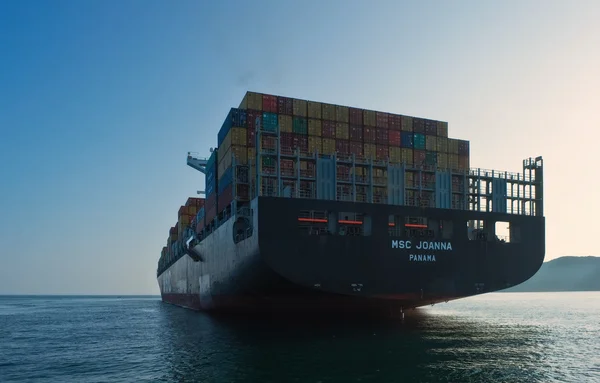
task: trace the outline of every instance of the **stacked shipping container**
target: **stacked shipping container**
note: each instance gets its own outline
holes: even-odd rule
[[[251,92],[247,92],[238,108],[232,108],[227,115],[218,134],[218,148],[212,152],[207,164],[206,177],[206,199],[191,198],[179,211],[177,225],[170,229],[167,245],[161,252],[161,263],[168,263],[182,248],[177,238],[183,238],[184,229],[192,224],[198,234],[234,200],[245,201],[250,199],[250,183],[258,170],[262,175],[261,185],[254,185],[259,195],[277,195],[277,169],[279,168],[283,187],[289,187],[292,196],[316,198],[315,185],[316,165],[314,159],[316,155],[335,155],[341,159],[357,159],[355,167],[340,163],[337,167],[337,179],[341,182],[337,187],[338,199],[349,199],[353,190],[343,182],[356,181],[356,201],[367,202],[368,184],[372,181],[373,203],[387,202],[387,169],[374,167],[371,175],[363,160],[386,161],[392,164],[404,164],[409,168],[448,169],[461,172],[469,169],[469,142],[448,137],[448,126],[446,122],[338,105]],[[436,179],[429,174],[408,171],[405,178],[407,203],[426,200],[433,194]],[[465,189],[460,176],[452,176],[452,191],[458,193]],[[277,144],[284,155],[300,154],[301,159],[282,158],[277,162]],[[262,132],[260,142],[256,142],[255,128],[259,125]],[[452,195],[453,204],[461,195]],[[257,164],[257,150],[260,158]],[[296,182],[299,174],[301,181]]]
[[[448,124],[445,122],[318,102],[247,92],[239,108],[228,116],[227,123],[219,134],[225,145],[230,145],[225,139],[228,127],[238,114],[240,123],[248,121],[245,127],[249,129],[245,137],[249,137],[257,122],[262,124],[262,129],[280,135],[281,153],[290,154],[298,150],[303,154],[312,156],[318,153],[326,155],[352,156],[374,160],[388,161],[393,164],[405,163],[409,167],[432,167],[461,171],[469,169],[469,142],[448,137]],[[302,169],[307,169],[309,160],[302,160],[299,165],[294,161],[285,164],[285,174],[296,175],[298,165]],[[276,161],[266,158],[261,165],[263,173],[276,175]],[[275,137],[263,137],[261,144],[263,153],[268,150],[275,152],[276,146]],[[244,119],[243,112],[252,117]],[[224,174],[225,183],[230,175]],[[220,168],[227,169],[227,163]],[[254,159],[255,151],[250,158]],[[240,155],[242,161],[247,160]]]

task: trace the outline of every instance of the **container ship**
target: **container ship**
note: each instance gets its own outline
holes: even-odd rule
[[[187,153],[187,165],[205,174],[204,198],[190,198],[179,208],[177,225],[171,227],[158,264],[157,279],[163,301],[195,310],[283,312],[394,312],[504,289],[527,281],[542,265],[545,253],[545,219],[543,213],[543,161],[541,157],[526,158],[517,172],[470,168],[470,141],[448,137],[448,122],[247,91],[239,107],[229,109],[218,135],[217,146],[207,151],[208,157]]]

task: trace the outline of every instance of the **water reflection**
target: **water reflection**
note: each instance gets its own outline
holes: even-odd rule
[[[547,371],[552,371],[544,351],[553,344],[549,331],[534,325],[509,325],[419,310],[409,312],[405,320],[355,320],[351,318],[301,319],[271,317],[255,318],[234,318],[215,317],[161,304],[160,309],[161,333],[164,363],[164,378],[180,381],[340,382],[359,381],[398,382],[479,382],[510,381],[549,382]]]

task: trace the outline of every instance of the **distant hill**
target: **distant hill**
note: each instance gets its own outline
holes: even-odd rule
[[[565,256],[544,263],[536,274],[528,280],[522,284],[501,291],[506,292],[543,292],[566,291],[600,291],[600,257],[595,257],[591,256],[583,257]]]

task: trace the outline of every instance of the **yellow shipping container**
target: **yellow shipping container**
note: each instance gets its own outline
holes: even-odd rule
[[[376,145],[374,144],[365,143],[363,147],[364,149],[363,151],[365,158],[370,159],[375,159],[376,157]]]
[[[401,130],[406,131],[413,131],[413,118],[409,116],[402,116],[401,129]]]
[[[393,163],[401,163],[402,161],[402,149],[397,147],[389,147],[389,154],[390,162]]]
[[[224,139],[220,147],[219,154],[219,160],[224,155],[227,150],[233,145],[246,146],[247,144],[247,129],[242,127],[232,127]]]
[[[322,119],[325,120],[335,121],[336,117],[336,114],[335,105],[323,103],[322,106]]]
[[[250,109],[262,111],[263,107],[262,105],[263,95],[260,93],[250,92],[246,92],[246,93],[238,109]]]
[[[247,164],[248,158],[247,146],[231,146],[226,152],[223,156],[218,165],[218,177],[220,178],[228,168],[232,165],[232,161],[235,156],[236,165],[243,165]]]
[[[293,114],[294,116],[307,117],[307,100],[293,99]]]
[[[293,130],[293,126],[292,122],[293,120],[292,116],[279,114],[281,115],[278,115],[278,119],[280,132],[284,132],[291,133]]]
[[[448,157],[448,168],[453,169],[459,169],[459,156],[456,154],[449,154]]]
[[[248,162],[246,162],[250,165],[252,165],[256,163],[256,153],[255,148],[251,147],[250,147],[248,148],[247,149],[247,158]]]
[[[438,168],[445,169],[449,168],[448,167],[448,154],[446,153],[437,152],[437,164]]]
[[[188,206],[187,208],[186,206],[187,212],[190,215],[194,215],[194,217],[197,213],[197,207],[195,206]]]
[[[316,153],[323,153],[322,142],[322,141],[321,137],[315,136],[309,136],[308,139],[308,149],[309,153],[313,154]]]
[[[309,101],[307,102],[308,110],[308,116],[309,118],[320,119],[322,118],[322,107],[320,102]]]
[[[363,121],[365,126],[377,127],[376,126],[377,119],[376,117],[376,113],[375,111],[367,110],[363,110]]]
[[[426,135],[426,150],[429,151],[436,151],[437,149],[437,137],[435,136]]]
[[[340,122],[349,123],[349,111],[348,107],[344,106],[336,106],[336,121]]]
[[[448,137],[448,123],[446,122],[441,121],[437,121],[437,136],[440,137]]]
[[[341,122],[337,122],[336,125],[335,137],[338,139],[343,139],[348,140],[349,138],[349,125],[346,123]]]
[[[458,144],[459,140],[451,138],[449,138],[448,141],[448,153],[458,155]]]
[[[448,138],[444,137],[437,137],[436,144],[438,153],[448,153]]]
[[[354,174],[356,174],[358,176],[365,176],[367,173],[367,169],[365,167],[357,166],[355,168]]]
[[[191,216],[189,215],[181,215],[183,216],[179,217],[178,224],[187,224],[191,223]]]
[[[326,138],[322,138],[322,153],[325,154],[334,154],[336,151],[336,144],[335,139]]]
[[[402,162],[403,162],[409,165],[413,165],[414,161],[413,154],[413,149],[403,148],[402,149]]]
[[[321,120],[313,119],[308,119],[308,135],[311,136],[316,136],[320,137],[322,134],[322,124]]]

